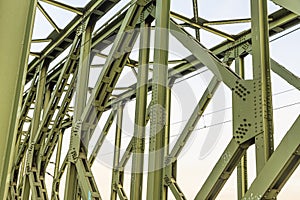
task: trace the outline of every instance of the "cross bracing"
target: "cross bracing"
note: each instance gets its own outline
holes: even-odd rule
[[[209,199],[224,198],[221,193],[235,169],[237,173],[236,199],[269,199],[292,198],[278,195],[299,164],[299,117],[286,130],[278,144],[274,144],[277,129],[273,112],[279,109],[300,104],[298,102],[277,107],[273,105],[273,84],[275,80],[271,73],[275,74],[298,91],[300,87],[299,77],[270,54],[271,42],[285,37],[298,30],[300,7],[298,2],[273,0],[278,7],[274,12],[267,11],[271,1],[261,0],[250,0],[250,18],[210,20],[201,17],[201,1],[191,0],[192,12],[187,16],[174,11],[170,5],[173,1],[134,0],[130,1],[107,0],[89,1],[82,7],[73,6],[67,3],[53,0],[33,0],[17,5],[23,12],[17,15],[20,25],[11,25],[6,29],[13,31],[16,41],[23,41],[22,52],[0,50],[3,55],[14,55],[18,63],[13,63],[1,58],[1,65],[22,66],[18,68],[11,67],[11,73],[19,74],[17,78],[7,79],[2,85],[17,85],[10,88],[12,100],[4,104],[13,108],[0,116],[11,120],[3,134],[0,196],[5,199],[106,199],[107,194],[112,199]],[[209,172],[207,178],[199,181],[199,185],[188,185],[198,191],[192,196],[182,189],[179,178],[186,173],[179,170],[183,150],[188,146],[194,131],[198,130],[202,117],[205,128],[230,122],[232,127],[226,131],[229,139],[225,149]],[[177,84],[207,72],[209,80],[188,118],[183,120],[184,125],[177,135],[173,135],[174,128],[173,113],[178,114],[178,110],[173,107],[175,98],[172,93]],[[212,104],[221,85],[229,91],[232,115],[230,121],[212,121],[211,125],[206,124],[204,117],[208,107]],[[34,17],[36,11],[41,13],[53,30],[47,38],[31,39]],[[75,16],[65,27],[61,27],[48,9],[47,4]],[[110,163],[111,174],[102,173],[95,166],[95,161],[102,160],[101,148],[109,151],[112,155]],[[242,30],[237,35],[226,31],[218,26],[247,23],[252,28]],[[132,101],[136,105],[130,112],[134,113],[134,128],[128,129],[125,109]],[[208,33],[223,41],[209,49],[204,44],[206,39],[204,33]],[[173,56],[171,46],[178,42],[190,54]],[[48,43],[41,51],[29,51],[29,43]],[[111,180],[106,182],[110,190],[104,192],[98,179],[109,176]],[[253,181],[249,182],[248,165],[256,169]],[[16,2],[2,3],[6,12],[15,7]],[[121,82],[126,72],[130,72],[132,79],[126,84]],[[98,70],[94,84],[90,87],[91,77],[95,77],[94,68]],[[253,146],[255,150],[254,157],[249,157],[248,153]],[[109,138],[113,139],[109,148],[105,146]],[[27,63],[28,55],[35,57]],[[3,26],[7,25],[5,20],[0,21]],[[9,43],[3,42],[3,46],[8,47]],[[299,115],[299,109],[293,112]]]

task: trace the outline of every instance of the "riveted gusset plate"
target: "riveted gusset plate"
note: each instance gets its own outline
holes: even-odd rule
[[[260,86],[261,85],[260,81],[256,80],[237,80],[235,87],[231,88],[232,92],[233,110],[233,138],[238,142],[236,143],[241,144],[253,138],[257,135],[263,132],[263,123],[262,106],[262,102]]]

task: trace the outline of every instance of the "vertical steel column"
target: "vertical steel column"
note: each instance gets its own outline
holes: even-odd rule
[[[169,34],[170,5],[170,4],[170,0],[158,0],[156,3],[156,18],[154,60],[153,78],[152,89],[153,87],[150,118],[150,135],[148,175],[147,192],[147,200],[164,200],[166,197],[166,189],[163,178],[165,165],[164,160],[165,147],[165,142],[169,135],[165,126],[169,126],[167,118],[169,112],[167,103],[168,83],[168,56]]]
[[[165,120],[166,120],[165,125],[165,134],[163,137],[164,144],[163,150],[164,148],[163,157],[164,162],[163,165],[163,180],[162,178],[163,184],[163,194],[162,199],[168,200],[168,185],[165,181],[165,177],[167,177],[167,173],[168,167],[166,161],[167,156],[168,158],[169,153],[170,131],[170,124],[171,106],[171,89],[176,79],[171,79],[169,83],[169,80],[166,87],[166,104],[165,111],[166,109],[165,115],[166,113]],[[174,167],[176,168],[178,166]]]
[[[56,156],[54,172],[53,182],[52,186],[52,190],[51,199],[58,200],[59,184],[59,176],[58,178],[59,170],[61,153],[63,137],[63,130],[60,130],[58,134],[59,134],[57,145]]]
[[[124,104],[123,106],[122,101],[118,106],[117,116],[116,131],[115,138],[114,155],[113,166],[111,192],[111,200],[117,200],[117,193],[119,182],[119,171],[118,167],[120,158],[120,152],[121,144],[122,130],[123,112]]]
[[[198,8],[198,0],[192,0],[193,2],[193,10],[195,22],[198,24],[199,19]],[[200,32],[199,28],[195,28],[196,38],[199,42],[200,40]]]
[[[242,199],[247,190],[248,185],[247,172],[247,151],[244,156],[241,159],[237,167],[237,183],[238,195],[238,199]],[[244,58],[239,56],[238,55],[235,59],[235,72],[241,76],[243,79],[245,74],[244,69]]]
[[[268,21],[267,4],[267,0],[251,0],[251,8],[252,40],[253,62],[253,79],[261,81],[261,103],[262,109],[261,117],[262,121],[261,126],[263,126],[263,133],[259,134],[256,138],[255,142],[256,146],[256,166],[257,174],[260,172],[266,162],[269,158],[273,151],[273,122],[272,99],[270,67],[269,42]]]
[[[20,187],[22,188],[20,193],[21,199],[27,200],[29,199],[30,191],[30,184],[29,179],[27,175],[25,175],[24,177],[23,175],[22,183]],[[25,166],[26,168],[26,158],[24,161]]]
[[[75,104],[74,109],[73,124],[75,124],[79,121],[83,111],[86,105],[88,89],[88,85],[90,65],[90,60],[91,40],[93,28],[94,26],[89,24],[89,18],[82,25],[81,29],[82,31],[82,35],[80,53],[79,69],[76,87],[76,93]],[[67,200],[73,200],[77,193],[77,172],[75,163],[70,162],[67,174],[65,192],[64,198]],[[83,143],[83,149],[87,150],[88,141],[87,134],[83,135],[76,137],[71,137],[71,140],[76,139],[83,140],[81,141],[77,141],[79,148],[81,142]],[[74,134],[73,130],[71,134]]]
[[[82,26],[82,36],[80,54],[79,70],[78,72],[79,76],[76,89],[76,95],[78,95],[78,100],[75,102],[74,113],[76,120],[79,120],[86,105],[88,90],[89,75],[90,69],[91,57],[91,53],[92,33],[94,28],[94,24],[93,20],[89,19],[87,19],[87,20]],[[86,135],[81,135],[82,143],[86,151],[87,153],[87,151],[89,140],[88,134],[84,134]]]
[[[45,117],[47,108],[49,104],[51,98],[51,94],[53,90],[53,86],[49,84],[47,87],[46,85],[44,97],[43,108],[43,114],[42,118],[44,118]]]
[[[46,77],[48,65],[49,64],[44,62],[46,61],[42,61],[39,68],[40,71],[38,79],[37,92],[36,91],[35,104],[33,118],[31,124],[30,137],[27,157],[26,162],[26,169],[25,178],[23,183],[22,198],[23,199],[25,200],[29,198],[30,188],[34,188],[32,186],[34,184],[30,182],[30,178],[29,177],[30,175],[34,170],[37,175],[37,166],[34,166],[33,161],[33,150],[35,142],[34,137],[35,139],[40,123],[41,116],[42,112],[42,108],[46,81]],[[32,197],[36,199],[36,192],[32,190]],[[38,183],[40,177],[36,177]],[[37,187],[35,186],[34,186],[35,189]],[[27,187],[30,186],[32,187]]]
[[[31,124],[31,128],[30,139],[31,141],[35,138],[39,127],[42,114],[43,105],[45,88],[46,83],[47,71],[49,65],[50,64],[45,62],[47,61],[43,61],[40,66],[40,73],[39,73],[37,89],[35,101],[34,113],[33,118]]]
[[[132,157],[132,166],[131,185],[130,200],[142,199],[143,172],[144,159],[145,137],[145,130],[147,114],[147,96],[148,90],[147,86],[148,78],[148,66],[149,62],[150,42],[150,23],[143,22],[141,25],[140,38],[139,63],[137,82],[136,99],[135,121],[133,142]]]
[[[17,196],[17,198],[21,196],[22,189],[22,185],[24,178],[24,176],[23,175],[26,169],[25,170],[26,166],[26,157],[25,155],[22,159],[21,163],[19,164],[21,165],[19,175],[20,173],[19,178],[19,186],[21,187],[18,187],[18,185],[16,186],[17,190],[16,190],[17,192],[16,198]]]
[[[77,193],[77,173],[75,164],[70,162],[69,165],[69,167],[67,173],[66,184],[65,188],[64,199],[68,200],[72,200],[76,198],[75,197]]]
[[[29,52],[33,25],[35,14],[36,0],[24,1],[10,0],[12,1],[1,1],[0,12],[0,27],[2,27],[0,34],[0,61],[1,65],[0,82],[0,93],[6,96],[4,98],[0,98],[0,128],[1,132],[0,149],[0,199],[6,199],[9,185],[8,182],[10,179],[10,173],[12,166],[16,140],[19,115],[19,107],[21,103],[26,72]]]

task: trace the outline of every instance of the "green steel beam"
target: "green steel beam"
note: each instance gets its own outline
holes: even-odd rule
[[[218,80],[222,81],[230,88],[234,87],[235,86],[235,82],[241,78],[231,70],[226,64],[221,62],[215,55],[203,46],[193,38],[184,30],[179,27],[174,21],[170,21],[170,26],[172,35],[176,38],[199,60],[206,66],[211,70],[218,79]]]
[[[256,137],[256,169],[258,174],[272,153],[274,149],[273,132],[273,118],[272,97],[271,82],[270,67],[269,44],[269,40],[267,6],[267,0],[251,0],[251,16],[252,21],[251,25],[252,43],[253,77],[254,80],[259,80],[261,85],[261,86],[257,89],[261,91],[261,104],[257,105],[262,108],[262,115],[259,116],[261,120],[261,125],[263,125],[263,132]]]
[[[122,200],[128,200],[128,199],[125,193],[123,186],[120,184],[117,185],[118,189],[117,192],[119,196],[119,199]]]
[[[129,1],[128,3],[121,8],[113,15],[100,27],[96,30],[94,31],[94,35],[97,35],[103,27],[105,27],[109,25],[114,21],[114,19],[125,13],[126,11],[130,6],[132,2]]]
[[[110,199],[113,200],[117,200],[117,196],[119,188],[118,185],[123,183],[120,183],[118,166],[120,158],[121,141],[122,133],[123,118],[123,114],[124,104],[123,106],[121,102],[118,106],[117,111],[117,117],[116,130],[115,137],[114,152],[113,167],[112,172],[111,191],[111,195]]]
[[[189,119],[180,135],[173,148],[168,156],[167,160],[168,162],[166,163],[174,162],[178,157],[189,137],[196,126],[198,122],[212,98],[220,83],[220,81],[218,81],[216,77],[213,77],[209,84],[207,88],[204,92],[202,96]]]
[[[36,0],[27,1],[21,2],[14,0],[10,1],[1,2],[0,11],[0,23],[1,27],[5,27],[0,34],[0,41],[1,45],[0,52],[0,63],[6,67],[1,67],[0,79],[1,91],[0,89],[1,94],[5,94],[5,98],[1,98],[0,104],[1,116],[1,120],[0,127],[1,131],[0,154],[1,159],[0,164],[0,199],[5,199],[7,198],[12,166],[14,160],[13,157],[15,153],[15,144],[17,135],[18,121],[20,117],[19,109],[21,105],[24,82],[24,74],[26,74],[29,51],[33,25],[35,14]]]
[[[118,167],[118,168],[120,171],[124,171],[125,166],[127,163],[130,157],[132,152],[134,139],[132,138],[129,143],[121,159],[120,160]]]
[[[59,200],[59,190],[60,178],[58,177],[59,173],[59,169],[61,157],[62,144],[63,140],[63,130],[60,130],[58,134],[59,135],[58,138],[56,153],[55,165],[53,179],[52,188],[51,199],[55,200]]]
[[[60,180],[62,177],[64,173],[66,168],[67,168],[68,164],[67,166],[68,162],[67,160],[68,156],[66,156],[62,163],[60,168],[59,171],[57,178]]]
[[[223,20],[211,21],[203,22],[204,27],[205,26],[216,25],[223,25],[232,24],[245,23],[249,23],[251,22],[251,18],[245,18],[241,19],[229,19]],[[272,18],[268,18],[268,20],[269,22],[273,20]]]
[[[291,0],[272,0],[274,3],[291,11],[298,15],[300,15],[300,3],[299,1]]]
[[[279,76],[288,83],[297,89],[300,90],[300,78],[296,75],[291,72],[286,68],[276,61],[274,59],[270,58],[270,62],[271,70]],[[250,54],[252,53],[251,50],[251,48],[248,49],[248,50]]]
[[[38,1],[37,6],[37,7],[44,16],[55,30],[56,30],[59,34],[60,30],[59,28],[53,20],[41,5]]]
[[[33,39],[32,38],[31,43],[45,43],[52,42],[52,39]]]
[[[198,24],[199,22],[199,15],[198,4],[198,0],[192,0],[193,4],[193,11],[195,23]],[[195,29],[196,38],[199,42],[200,40],[200,31],[199,29]]]
[[[188,140],[189,137],[196,126],[200,118],[204,112],[207,106],[212,98],[220,83],[217,79],[216,77],[213,77],[207,88],[204,92],[195,109],[185,126],[169,155],[167,156],[166,161],[167,166],[166,183],[170,188],[176,199],[186,199],[186,198],[176,182],[176,177],[174,177],[175,172],[176,168],[176,166],[174,170],[174,165],[176,165],[177,159],[184,146]]]
[[[230,41],[235,41],[234,37],[231,35],[223,32],[214,28],[206,26],[204,26],[199,23],[197,23],[193,21],[186,17],[174,12],[171,12],[171,17],[182,21],[198,29],[202,29],[209,32],[224,38],[228,39]]]
[[[42,189],[42,185],[38,171],[36,166],[34,162],[34,139],[38,133],[38,128],[39,128],[42,111],[43,107],[42,106],[45,88],[46,80],[46,74],[49,63],[45,61],[41,63],[36,95],[35,101],[35,105],[32,122],[31,121],[31,126],[29,144],[28,153],[26,159],[26,169],[23,186],[22,192],[22,196],[21,198],[25,200],[29,199],[29,189],[31,190],[31,194],[32,198],[37,199],[47,199],[47,191]],[[36,176],[36,178],[32,179],[33,176]]]
[[[210,174],[203,185],[195,198],[195,200],[202,200],[215,199],[218,193],[219,193],[223,186],[230,176],[240,160],[245,153],[246,149],[248,148],[250,144],[246,143],[242,145],[238,144],[236,140],[232,139],[226,148],[218,161],[212,170]]]
[[[88,133],[90,138],[92,136],[94,129],[106,107],[106,104],[109,99],[117,81],[122,71],[131,50],[137,37],[137,33],[134,29],[141,13],[146,3],[145,1],[140,1],[136,3],[133,3],[127,12],[122,24],[115,39],[115,41],[110,51],[109,56],[106,61],[102,71],[98,79],[95,87],[81,117],[81,121],[83,122],[83,129],[84,135]]]
[[[300,117],[298,117],[290,129],[284,137],[274,152],[261,171],[255,179],[251,185],[249,189],[242,199],[242,200],[253,199],[263,199],[261,200],[270,199],[275,199],[278,194],[282,188],[289,178],[299,165],[300,161],[300,156],[299,152],[300,148],[300,136],[299,132],[300,128]]]
[[[90,65],[90,61],[91,39],[94,25],[89,23],[90,18],[87,18],[86,20],[79,29],[78,32],[81,32],[81,38],[82,36],[80,50],[79,66],[76,85],[76,90],[75,107],[73,119],[73,123],[74,125],[78,122],[86,104],[88,91],[88,85]],[[76,180],[77,174],[76,163],[70,161],[69,165],[66,181],[65,193],[64,198],[68,200],[74,199],[74,195],[76,192],[77,178]],[[69,152],[75,153],[79,156],[79,152],[81,144],[81,142],[86,153],[88,144],[86,142],[86,135],[81,135],[83,134],[72,131],[71,134],[70,144],[70,148],[76,149]]]
[[[177,200],[186,200],[186,197],[185,196],[179,187],[175,178],[173,176],[171,177],[165,177],[165,181],[166,183],[169,187],[171,191],[176,199]]]
[[[105,124],[97,141],[91,154],[89,158],[89,162],[91,166],[95,160],[102,145],[106,137],[113,122],[116,114],[116,110],[114,109],[113,108]]]
[[[242,19],[228,19],[224,20],[208,21],[203,23],[204,26],[217,25],[235,24],[240,23],[250,23],[251,21],[251,19],[249,18],[244,18]]]
[[[300,90],[300,79],[299,77],[295,75],[273,59],[271,59],[271,67],[272,71],[278,75],[286,81],[291,85]]]
[[[73,12],[79,15],[83,15],[84,13],[80,10],[82,9],[75,8],[71,6],[57,1],[51,0],[39,0],[41,1],[52,5],[58,7],[62,9],[69,10],[67,11]]]
[[[245,154],[241,159],[237,167],[237,195],[238,199],[241,199],[244,195],[246,192],[248,187],[247,170],[247,152],[245,152]],[[244,57],[238,56],[237,57],[235,60],[235,71],[238,75],[239,74],[244,80],[245,74]],[[232,104],[235,105],[235,103]]]
[[[34,104],[35,104],[32,122],[31,123],[30,143],[34,141],[33,140],[36,136],[38,132],[38,129],[40,124],[40,120],[42,115],[43,107],[43,101],[45,93],[46,87],[46,74],[48,69],[49,63],[46,62],[48,61],[43,61],[45,62],[42,62],[39,70],[40,70],[37,87],[36,95]]]
[[[168,171],[168,167],[165,162],[165,160],[169,154],[170,146],[169,148],[170,142],[170,128],[171,122],[170,124],[171,116],[171,89],[176,79],[171,79],[167,81],[167,83],[168,85],[166,89],[166,109],[165,107],[166,112],[165,116],[166,122],[165,121],[166,126],[164,127],[165,129],[165,133],[166,133],[163,139],[164,141],[164,145],[163,143],[164,148],[163,155],[163,170],[162,168],[163,174],[163,194],[165,199],[168,199],[168,185],[165,181]]]
[[[170,0],[158,0],[156,3],[156,11],[154,53],[154,61],[152,87],[152,96],[150,116],[150,133],[149,158],[147,188],[147,200],[158,200],[156,199],[165,200],[167,197],[167,188],[164,183],[164,171],[165,167],[164,158],[165,151],[168,145],[166,147],[166,141],[169,137],[169,132],[168,130],[169,126],[168,121],[169,111],[169,104],[167,96],[169,84],[168,83],[168,59],[169,37],[170,11]]]
[[[282,28],[286,29],[291,27],[290,23],[298,19],[298,16],[294,13],[283,10],[280,10],[278,14],[276,11],[274,14],[269,15],[269,18],[272,18],[273,20],[269,22],[269,27],[268,25],[270,37],[271,36],[279,33],[275,30],[279,28],[282,29]],[[234,48],[247,42],[251,42],[252,35],[251,34],[251,29],[249,29],[239,34],[235,42],[226,41],[210,49],[216,55],[217,55],[221,54],[230,49],[234,49]],[[279,14],[282,17],[278,17]],[[284,12],[286,14],[281,14]]]
[[[76,163],[77,174],[78,178],[78,184],[80,188],[81,196],[82,199],[85,200],[91,200],[89,199],[97,200],[101,200],[101,197],[99,192],[92,172],[88,162],[86,158],[86,154],[82,152],[79,153],[78,159]]]
[[[140,39],[139,62],[137,83],[136,94],[137,94],[136,99],[135,117],[133,142],[132,153],[132,161],[131,182],[131,186],[130,199],[133,200],[138,199],[142,199],[142,195],[143,175],[144,157],[145,139],[145,130],[147,114],[147,102],[148,88],[147,84],[148,80],[149,63],[150,43],[150,28],[151,24],[145,22],[141,24]]]
[[[128,161],[131,155],[133,150],[134,138],[135,137],[132,137],[122,157],[120,160],[118,167],[118,168],[120,171],[124,171],[124,168]],[[150,104],[147,109],[146,120],[146,124],[150,121],[149,115],[151,104]]]
[[[86,105],[88,92],[89,73],[90,71],[91,56],[92,34],[94,29],[95,23],[91,19],[87,19],[85,23],[83,23],[82,28],[82,36],[80,54],[78,75],[79,75],[76,86],[76,91],[77,101],[75,101],[75,112],[73,117],[74,121],[75,122],[80,119],[81,116]],[[85,148],[87,148],[89,139],[88,135],[81,135],[81,139],[83,144]]]

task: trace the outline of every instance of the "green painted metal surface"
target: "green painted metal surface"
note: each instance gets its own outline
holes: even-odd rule
[[[285,135],[276,149],[274,148],[273,129],[272,81],[271,70],[296,89],[300,90],[299,77],[269,55],[270,37],[295,26],[300,23],[299,16],[300,5],[295,1],[272,0],[283,8],[272,14],[268,13],[266,0],[250,0],[251,18],[210,21],[202,18],[198,11],[202,6],[198,0],[191,0],[192,8],[190,17],[177,13],[170,9],[171,0],[148,1],[144,0],[133,1],[121,8],[115,7],[119,1],[107,0],[92,0],[83,8],[78,8],[56,1],[42,0],[17,3],[13,1],[1,3],[0,17],[1,31],[0,77],[1,87],[1,94],[5,94],[1,101],[1,127],[3,139],[0,143],[1,171],[0,199],[7,199],[91,199],[102,199],[102,189],[97,183],[98,173],[91,169],[111,132],[110,129],[117,115],[112,162],[112,174],[110,199],[137,200],[145,198],[149,200],[170,199],[172,194],[176,200],[187,200],[187,193],[182,189],[180,179],[182,172],[177,171],[180,156],[206,109],[211,104],[221,82],[232,94],[232,131],[231,140],[210,172],[203,184],[198,186],[188,185],[199,188],[195,200],[216,199],[235,169],[237,169],[237,183],[236,196],[240,199],[276,199],[280,191],[299,164],[299,117]],[[207,69],[212,72],[213,76],[171,148],[170,144],[172,109],[173,102],[172,87],[193,72]],[[36,6],[54,29],[52,35],[47,38],[35,39],[34,43],[49,42],[45,49],[38,53],[30,52],[36,56],[26,67],[32,31],[32,25]],[[44,7],[44,2],[63,10],[73,12],[77,16],[62,30]],[[125,134],[124,126],[128,126],[124,110],[130,101],[135,101],[133,130],[126,146],[121,146]],[[252,184],[248,185],[247,163],[255,161],[247,157],[248,149],[253,145],[257,151],[255,156],[257,175]],[[100,66],[102,70],[93,89],[88,88],[93,58],[98,56],[105,60]],[[219,30],[217,26],[223,24],[247,23],[251,21],[251,28],[235,35]],[[170,38],[176,40],[192,54],[187,57],[171,60]],[[208,50],[202,43],[202,34],[199,30],[208,32],[222,38],[223,42]],[[118,8],[114,16],[93,33],[94,26],[112,8]],[[133,74],[134,84],[120,85],[123,71],[128,67]],[[71,47],[68,56],[51,70],[46,70],[52,63],[67,47]],[[67,155],[63,158],[65,133],[72,130]],[[96,127],[106,114],[107,117],[101,126],[101,130],[91,150],[92,139],[96,134]],[[244,63],[247,55],[252,56],[252,75]],[[126,191],[126,168],[129,164],[130,191]],[[138,59],[134,60],[135,43],[140,42]],[[32,81],[27,91],[23,92],[23,84]],[[146,126],[150,119],[150,135],[146,135]],[[52,185],[51,192],[47,189],[50,181]],[[48,170],[52,163],[53,175]],[[151,95],[151,104],[147,107],[149,97]],[[52,176],[53,180],[46,179],[46,175]],[[66,181],[61,178],[67,172]],[[154,49],[152,50],[152,39],[154,38]],[[103,53],[108,46],[109,53]],[[13,23],[8,23],[10,19],[15,19]],[[149,150],[145,147],[149,140]],[[235,69],[230,66],[234,61]],[[186,27],[194,29],[190,32]],[[148,163],[144,164],[146,158]]]

